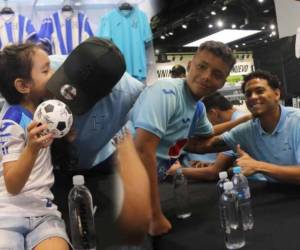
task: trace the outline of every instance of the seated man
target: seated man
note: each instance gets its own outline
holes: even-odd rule
[[[215,136],[205,140],[198,138],[194,138],[189,141],[186,150],[199,153],[214,152],[218,152],[230,149],[236,150],[239,156],[235,163],[242,168],[242,173],[247,176],[254,175],[257,179],[272,181],[278,181],[297,184],[300,184],[300,110],[292,107],[286,107],[280,104],[280,89],[279,80],[275,76],[263,71],[256,71],[246,76],[242,85],[242,90],[245,95],[246,103],[248,109],[252,114],[254,119],[238,126],[220,136]],[[228,161],[224,163],[222,168],[225,169],[233,162]]]
[[[182,170],[185,176],[187,177],[205,180],[213,180],[217,179],[220,169],[214,166],[216,159],[221,159],[235,157],[234,152],[229,151],[223,156],[218,157],[222,153],[218,154],[214,153],[202,154],[197,154],[187,153],[183,159],[182,164],[186,166]],[[206,108],[208,118],[213,125],[221,124],[230,121],[235,120],[240,117],[245,115],[245,113],[237,110],[228,99],[227,99],[220,93],[217,92],[206,97],[202,100]],[[172,166],[167,172],[167,174],[172,175],[176,174],[176,170],[182,166],[178,160]],[[222,163],[217,161],[216,166],[218,166]]]

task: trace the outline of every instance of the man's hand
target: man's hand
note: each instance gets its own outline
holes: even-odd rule
[[[256,169],[256,165],[257,167],[258,162],[252,158],[244,151],[240,148],[240,145],[237,145],[237,152],[239,156],[240,157],[236,160],[236,164],[240,166],[241,168],[241,172],[246,176],[252,175],[253,174],[257,172]]]
[[[169,175],[171,175],[172,176],[176,174],[176,170],[181,167],[181,165],[179,161],[178,160],[167,170],[166,174]]]
[[[162,213],[157,216],[153,218],[152,219],[150,223],[149,232],[150,235],[153,236],[157,236],[168,233],[171,230],[172,226],[168,219],[167,219]]]

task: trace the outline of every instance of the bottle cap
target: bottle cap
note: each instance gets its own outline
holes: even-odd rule
[[[234,174],[239,173],[241,173],[241,168],[238,166],[237,166],[233,168],[233,172]]]
[[[82,175],[77,175],[73,176],[73,185],[84,185],[84,176]]]
[[[220,179],[224,179],[228,177],[228,175],[226,171],[223,171],[219,172],[219,177]]]
[[[229,182],[225,182],[223,186],[224,190],[232,190],[233,188],[233,184],[230,180]]]

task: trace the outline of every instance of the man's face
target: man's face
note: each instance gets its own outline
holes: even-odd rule
[[[223,87],[226,79],[230,71],[229,66],[221,59],[210,52],[205,50],[196,53],[189,65],[189,72],[187,76],[187,83],[193,95],[198,99],[202,98],[202,97],[210,94]]]
[[[269,115],[270,111],[274,110],[277,106],[279,102],[280,98],[280,91],[279,89],[275,89],[275,90],[270,87],[267,81],[267,80],[259,78],[255,78],[250,80],[245,84],[245,94],[246,104],[248,109],[252,114],[255,117],[260,117],[264,115]]]

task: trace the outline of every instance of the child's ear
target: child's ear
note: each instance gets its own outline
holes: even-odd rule
[[[21,78],[17,78],[14,83],[15,87],[18,92],[22,94],[26,94],[30,92],[30,83]]]

